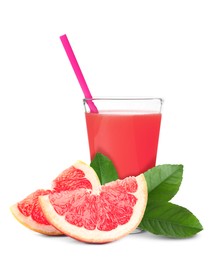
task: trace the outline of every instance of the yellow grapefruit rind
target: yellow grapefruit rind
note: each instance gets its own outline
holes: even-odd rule
[[[27,217],[22,214],[19,210],[18,207],[18,202],[10,207],[10,209],[13,215],[16,219],[17,220],[26,227],[36,232],[46,235],[52,236],[56,236],[63,235],[60,231],[50,224],[50,225],[41,224],[33,220],[31,216]],[[98,177],[94,170],[90,166],[85,163],[81,161],[77,161],[73,166],[77,169],[81,170],[85,173],[85,177],[89,180],[92,185],[93,189],[101,185]]]
[[[97,229],[93,230],[88,230],[82,227],[80,228],[67,222],[64,217],[57,214],[50,202],[48,195],[42,196],[39,197],[39,202],[42,208],[44,214],[47,220],[54,226],[64,234],[76,239],[82,241],[90,243],[105,243],[113,241],[121,238],[135,230],[138,226],[142,219],[144,214],[147,202],[148,194],[147,190],[147,186],[145,178],[141,173],[140,175],[136,177],[138,187],[137,191],[133,195],[138,199],[136,204],[133,209],[133,213],[131,218],[128,223],[123,225],[119,225],[116,229],[109,231],[101,231]]]

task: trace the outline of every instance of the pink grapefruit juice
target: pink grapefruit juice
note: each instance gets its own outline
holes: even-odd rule
[[[128,176],[135,176],[146,171],[155,166],[157,153],[159,135],[161,119],[161,113],[147,113],[143,114],[137,113],[114,113],[101,112],[99,113],[86,113],[86,120],[89,144],[91,158],[92,160],[97,152],[102,153],[111,159],[117,170],[120,180]]]

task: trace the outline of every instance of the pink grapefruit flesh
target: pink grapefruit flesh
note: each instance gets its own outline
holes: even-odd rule
[[[58,229],[51,225],[44,215],[40,205],[38,201],[39,196],[43,195],[52,194],[58,192],[67,190],[72,191],[76,189],[83,188],[91,190],[100,185],[99,179],[94,171],[91,167],[80,161],[78,161],[72,166],[65,170],[52,182],[52,186],[51,190],[46,190],[40,189],[34,192],[21,201],[15,204],[10,208],[12,213],[19,222],[30,229],[43,234],[50,235],[63,235]]]
[[[132,232],[139,224],[142,219],[146,207],[147,199],[147,185],[144,177],[142,174],[136,177],[128,177],[122,180],[118,180],[99,187],[92,190],[83,188],[72,191],[64,191],[57,193],[52,193],[40,196],[39,201],[43,212],[47,220],[57,229],[66,235],[79,240],[90,243],[104,243],[116,240]]]

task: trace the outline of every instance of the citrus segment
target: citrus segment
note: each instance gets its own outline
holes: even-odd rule
[[[48,194],[52,191],[48,190],[38,190],[33,193],[29,195],[23,200],[15,204],[10,208],[12,213],[17,220],[22,224],[32,230],[43,234],[50,235],[61,235],[61,232],[59,231],[51,225],[49,223],[44,216],[44,215],[38,202],[38,197],[41,195]]]
[[[97,175],[93,169],[82,161],[77,161],[74,165],[65,170],[54,179],[52,183],[52,189],[59,192],[59,191],[68,190],[75,190],[79,188],[85,188],[92,189],[97,186],[100,185],[100,182]]]
[[[53,194],[60,191],[71,190],[80,189],[78,188],[92,189],[100,185],[99,180],[95,172],[91,167],[80,161],[78,161],[72,166],[62,172],[52,183],[52,190],[46,190],[40,189],[34,192],[21,201],[15,204],[10,208],[12,213],[18,221],[30,229],[43,234],[50,235],[61,235],[61,232],[51,225],[44,215],[41,208],[37,198],[41,195]]]
[[[119,239],[134,230],[140,223],[144,213],[147,201],[147,188],[145,179],[143,175],[140,175],[136,177],[128,177],[122,180],[118,180],[99,187],[92,190],[82,188],[74,191],[64,191],[57,193],[53,193],[39,197],[39,201],[45,216],[50,223],[63,233],[67,235],[82,241],[92,243],[104,243]]]

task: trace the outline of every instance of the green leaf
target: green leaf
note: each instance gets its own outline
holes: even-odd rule
[[[149,196],[148,200],[148,204],[149,203],[153,201],[168,201],[172,198],[173,198],[179,189],[182,180],[183,170],[183,165],[179,165],[163,164],[165,165],[160,165],[153,168],[144,173],[145,178],[147,183]]]
[[[104,184],[118,179],[118,175],[116,170],[111,160],[102,154],[101,153],[97,153],[94,158],[91,162],[90,166],[94,169],[98,176],[102,185]]]
[[[203,228],[199,221],[190,211],[183,207],[173,204],[169,202],[163,202],[159,203],[153,202],[147,206],[144,216],[139,226],[139,228],[143,229],[157,235],[162,235],[175,238],[184,238],[192,236],[201,231]]]

